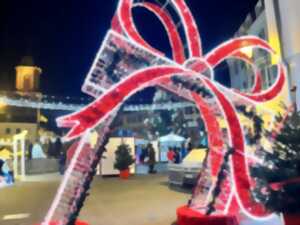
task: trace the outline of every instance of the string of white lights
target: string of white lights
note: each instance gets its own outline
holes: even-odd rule
[[[76,111],[80,109],[85,106],[87,105],[85,104],[71,104],[69,103],[57,102],[39,101],[26,99],[22,98],[18,99],[13,99],[6,96],[0,96],[0,101],[2,105],[15,106],[17,107],[32,108],[49,110],[72,111]],[[124,106],[123,111],[131,112],[136,111],[150,111],[167,110],[171,110],[190,107],[194,107],[194,104],[189,102],[166,102],[162,103],[144,104],[140,104],[132,105],[134,104]]]
[[[6,105],[19,107],[32,108],[42,109],[51,110],[55,110],[72,111],[76,111],[86,105],[83,104],[71,104],[60,102],[54,102],[40,101],[25,99],[22,98],[18,99],[14,99],[4,96],[0,96],[0,101],[2,105]]]

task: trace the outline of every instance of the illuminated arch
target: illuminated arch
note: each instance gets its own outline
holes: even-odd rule
[[[136,3],[132,0],[120,0],[117,11],[112,23],[112,28],[108,33],[99,51],[85,82],[89,85],[85,90],[97,90],[92,94],[97,97],[94,102],[85,107],[80,111],[57,119],[58,126],[70,128],[69,132],[64,138],[65,142],[80,137],[73,157],[43,224],[47,225],[52,221],[58,221],[62,224],[68,224],[76,219],[81,208],[94,173],[93,169],[99,161],[105,145],[110,125],[124,101],[138,91],[150,86],[160,86],[195,103],[201,114],[208,132],[209,156],[209,172],[212,177],[216,176],[221,168],[226,143],[235,150],[229,162],[230,174],[224,182],[230,189],[223,188],[219,198],[225,204],[216,204],[216,213],[226,214],[230,212],[236,213],[236,205],[248,216],[259,219],[267,219],[271,215],[260,205],[251,198],[252,179],[248,172],[249,165],[243,128],[236,106],[236,102],[263,109],[262,103],[269,103],[278,97],[284,89],[286,84],[285,66],[279,62],[277,79],[273,85],[266,90],[261,91],[261,79],[259,71],[253,61],[242,53],[242,49],[247,47],[264,49],[271,54],[275,54],[270,45],[264,41],[254,36],[246,36],[233,39],[222,44],[203,56],[202,51],[200,36],[193,17],[184,0],[171,0],[170,3],[178,13],[184,28],[187,42],[189,59],[185,57],[182,42],[175,25],[170,15],[162,6],[152,3]],[[93,84],[92,81],[96,80],[103,66],[99,61],[106,46],[113,43],[126,52],[133,48],[156,60],[157,64],[144,68],[135,69],[121,77],[119,81],[105,87],[100,84]],[[149,45],[137,31],[131,13],[132,7],[144,7],[154,13],[161,21],[167,32],[172,49],[174,61],[164,57],[162,53]],[[213,70],[220,63],[229,58],[238,58],[250,64],[255,75],[255,83],[251,93],[242,93],[228,89],[215,82]],[[209,196],[202,204],[202,209],[197,208],[197,199],[198,192],[194,192],[191,207],[205,214]],[[181,88],[171,80],[175,76],[186,79],[194,85],[189,87]],[[225,120],[227,129],[227,139],[223,139],[221,129],[216,112]],[[200,94],[202,89],[209,91],[214,104]],[[210,79],[202,74],[208,71],[211,75]],[[76,180],[73,176],[77,169],[79,174]],[[209,191],[210,195],[214,187],[214,182]],[[210,134],[215,132],[216,138]],[[95,140],[91,144],[91,137]]]

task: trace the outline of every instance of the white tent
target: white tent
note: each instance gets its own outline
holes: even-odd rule
[[[168,161],[167,156],[167,152],[170,147],[181,147],[182,144],[185,140],[185,138],[180,136],[173,133],[170,133],[169,135],[163,136],[158,139],[159,140],[160,152],[160,161],[164,162]]]
[[[185,141],[185,138],[180,136],[173,133],[171,133],[165,136],[160,137],[159,140],[160,143],[171,142],[181,142]]]
[[[150,142],[148,140],[137,138],[135,138],[135,145],[146,145]]]

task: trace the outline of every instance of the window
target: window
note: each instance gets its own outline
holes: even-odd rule
[[[243,81],[243,89],[247,89],[247,82],[245,81]]]
[[[251,10],[250,14],[251,20],[254,22],[257,18],[257,16],[254,8],[253,10]]]
[[[236,75],[239,76],[241,71],[240,66],[240,62],[238,61],[235,63]]]
[[[268,69],[266,66],[262,71],[263,84],[263,88],[266,89],[268,86],[268,81],[269,83],[268,78]]]
[[[268,68],[269,80],[270,85],[272,85],[275,81],[277,77],[277,69],[276,65],[273,65]]]
[[[255,79],[253,78],[255,78],[253,74],[250,79],[251,79],[250,83],[252,87],[254,84]]]
[[[5,134],[6,133],[8,136],[11,132],[11,129],[10,128],[6,128]]]
[[[185,109],[185,113],[188,115],[193,114],[194,113],[194,109],[191,107],[189,107]]]
[[[255,12],[257,18],[260,14],[261,14],[264,9],[264,1],[260,0],[259,0],[256,6],[255,7]]]
[[[16,129],[16,134],[17,134],[21,133],[21,129],[19,128]]]
[[[258,36],[263,39],[266,39],[267,35],[266,37],[266,33],[264,29],[263,29],[259,32]]]

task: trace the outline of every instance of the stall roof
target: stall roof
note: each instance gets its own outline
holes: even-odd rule
[[[185,141],[185,138],[175,134],[173,133],[171,133],[165,136],[160,137],[159,140],[160,143],[165,142],[181,142]]]

